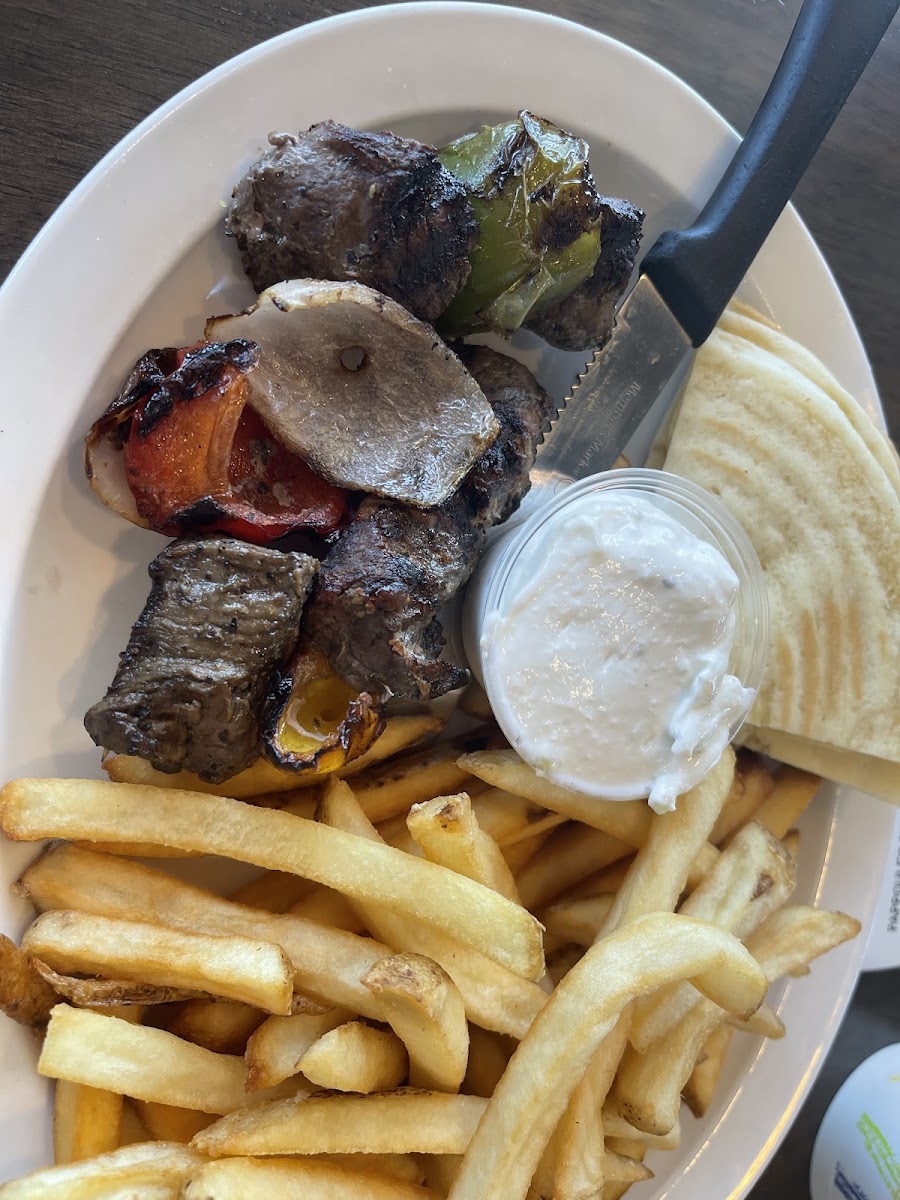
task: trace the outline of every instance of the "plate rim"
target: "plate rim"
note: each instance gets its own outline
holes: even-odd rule
[[[709,102],[675,73],[643,53],[610,36],[561,17],[522,8],[457,0],[438,0],[355,10],[296,27],[246,49],[182,88],[121,138],[96,164],[55,210],[10,271],[0,290],[0,323],[10,303],[44,250],[122,161],[163,123],[181,108],[254,62],[320,34],[370,21],[379,24],[439,13],[484,18],[504,23],[563,28],[603,44],[611,51],[637,61],[679,91],[716,123],[722,140],[735,146],[737,134]],[[793,206],[785,210],[791,238],[804,241],[831,283],[843,321],[850,331],[867,370],[870,393],[878,407],[877,390],[859,333],[828,265]],[[778,1126],[751,1165],[753,1176],[741,1180],[729,1194],[732,1199],[746,1192],[761,1172],[812,1083],[815,1074],[809,1069],[785,1108]],[[864,951],[864,938],[859,945],[843,955],[844,969],[841,990],[828,1024],[830,1047],[839,1019],[847,1005]],[[833,813],[826,860],[832,855],[841,809],[865,799],[847,789],[841,789]],[[893,811],[884,806],[885,828],[893,819]],[[866,921],[871,922],[875,900],[869,900]],[[1,536],[4,543],[10,531],[7,527]],[[869,818],[877,826],[879,821],[874,815]],[[741,1096],[738,1091],[728,1108]],[[21,567],[21,552],[16,566]]]

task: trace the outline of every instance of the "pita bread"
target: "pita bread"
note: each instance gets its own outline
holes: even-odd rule
[[[811,354],[753,318],[731,313],[713,335],[697,355],[671,435],[664,468],[691,479],[718,496],[745,528],[758,553],[767,581],[771,615],[769,658],[765,680],[749,717],[745,740],[786,762],[815,770],[900,804],[900,468],[889,442]]]

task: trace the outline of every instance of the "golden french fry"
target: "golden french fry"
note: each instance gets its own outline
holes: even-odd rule
[[[502,1035],[485,1030],[472,1024],[469,1029],[469,1052],[462,1089],[467,1094],[490,1098],[505,1070],[515,1047],[515,1041]]]
[[[720,847],[733,833],[753,819],[760,806],[773,790],[774,781],[757,755],[742,749],[737,752],[736,767],[732,785],[721,812],[710,834],[710,843]]]
[[[680,1119],[677,1119],[672,1129],[667,1134],[659,1136],[647,1133],[631,1125],[612,1104],[606,1104],[602,1112],[602,1122],[605,1134],[611,1143],[615,1139],[641,1144],[647,1149],[669,1150],[678,1148],[681,1140],[681,1132]]]
[[[44,1169],[0,1186],[0,1199],[5,1200],[108,1200],[118,1191],[123,1195],[131,1188],[131,1194],[156,1198],[153,1189],[180,1188],[202,1164],[202,1157],[189,1147],[158,1142],[145,1142],[121,1148],[81,1162]]]
[[[652,813],[645,801],[609,801],[583,795],[558,786],[540,776],[512,750],[484,750],[462,755],[458,761],[460,766],[490,785],[526,798],[543,807],[603,831],[635,848],[642,846],[648,834]]]
[[[314,1086],[328,1090],[363,1094],[388,1091],[400,1085],[408,1074],[408,1058],[404,1045],[394,1033],[353,1021],[336,1027],[320,1037],[300,1060],[299,1071]]]
[[[322,1002],[325,1007],[342,1007],[374,1020],[381,1020],[380,1009],[371,994],[362,986],[361,978],[376,961],[391,954],[389,947],[373,940],[323,926],[292,915],[270,914],[238,905],[135,862],[66,845],[51,848],[27,869],[19,887],[39,909],[69,908],[127,919],[158,921],[161,925],[220,936],[256,936],[282,946],[294,966],[296,988]],[[497,967],[502,977],[520,978]],[[479,955],[479,962],[495,964]]]
[[[60,1079],[56,1084],[54,1096],[53,1131],[54,1162],[59,1165],[80,1161],[118,1148],[123,1114],[123,1098],[121,1094],[86,1086]]]
[[[140,1120],[147,1132],[154,1140],[174,1143],[189,1144],[195,1135],[218,1119],[216,1115],[192,1109],[176,1107],[170,1104],[140,1100],[131,1101]]]
[[[265,871],[230,894],[229,898],[234,902],[273,913],[283,913],[312,893],[316,889],[316,885],[296,875],[278,871]]]
[[[724,1064],[734,1030],[729,1024],[723,1023],[709,1035],[704,1044],[700,1057],[693,1068],[690,1076],[683,1089],[683,1098],[695,1117],[700,1118],[704,1116],[710,1107]]]
[[[523,1036],[534,1015],[546,1001],[546,994],[541,987],[524,979],[439,931],[399,917],[381,905],[369,902],[358,907],[368,929],[397,950],[422,954],[436,961],[448,974],[460,991],[470,1020],[485,1027],[517,1037]],[[321,819],[329,825],[349,831],[362,838],[379,839],[378,833],[363,812],[349,787],[336,786],[328,791],[321,808]],[[369,1017],[373,1014],[357,1006],[355,1010]]]
[[[568,900],[574,900],[599,896],[611,896],[618,892],[621,887],[634,859],[634,855],[630,854],[626,857],[618,860],[594,874],[589,876],[565,892],[563,899]]]
[[[32,1026],[41,1026],[47,1022],[51,1010],[58,1001],[58,996],[50,984],[46,982],[29,957],[6,936],[0,933],[0,1009],[8,1016],[19,1023]]]
[[[409,1081],[411,1086],[428,1090],[454,1092],[458,1091],[464,1077],[469,1053],[469,1034],[463,999],[456,985],[438,964],[421,955],[405,953],[381,960],[364,976],[363,983],[380,1002],[386,1020],[405,1045],[409,1058]]]
[[[518,885],[518,878],[548,839],[556,826],[544,828],[535,833],[531,833],[526,837],[511,842],[501,847],[504,858]]]
[[[243,1054],[249,1037],[267,1017],[264,1013],[247,1005],[226,1001],[197,999],[187,1001],[166,1024],[166,1028],[178,1037],[215,1052],[236,1055]]]
[[[712,922],[744,939],[789,898],[797,882],[793,861],[777,838],[755,821],[737,832],[706,879],[683,903],[680,910],[682,914]],[[632,1044],[641,1054],[674,1027],[701,998],[689,984],[679,983],[637,1003],[633,1011],[630,1038]]]
[[[758,1008],[766,987],[764,975],[745,948],[728,933],[689,918],[667,914],[653,914],[639,918],[597,943],[560,983],[513,1056],[468,1149],[450,1195],[451,1200],[482,1200],[486,1196],[504,1196],[505,1200],[524,1200],[542,1153],[588,1064],[630,1000],[676,979],[690,977],[702,991],[742,1017]]]
[[[801,837],[799,830],[795,829],[791,829],[786,833],[782,839],[782,843],[788,853],[796,864],[798,860],[800,847]]]
[[[424,1182],[425,1174],[421,1163],[411,1154],[390,1153],[378,1154],[357,1153],[355,1154],[337,1154],[316,1156],[316,1161],[329,1162],[353,1172],[380,1175],[404,1183],[420,1184]]]
[[[521,903],[531,910],[541,909],[570,887],[630,853],[631,847],[626,843],[600,830],[589,828],[579,824],[567,824],[554,831],[532,859],[516,877]]]
[[[440,744],[384,763],[355,777],[353,788],[363,810],[372,822],[376,824],[407,812],[413,804],[456,791],[473,781],[469,773],[457,765],[458,746],[453,742]]]
[[[817,792],[822,780],[818,777],[794,767],[780,766],[775,774],[773,789],[757,810],[756,820],[779,838],[783,838],[807,808]]]
[[[714,1001],[706,997],[693,1007],[680,1023],[642,1055],[630,1048],[625,1053],[614,1086],[614,1096],[621,1112],[631,1124],[652,1133],[664,1134],[671,1128],[677,1117],[682,1092],[707,1039],[726,1016]],[[755,957],[769,983],[794,967],[807,965],[814,958],[853,936],[859,931],[860,923],[842,914],[801,906],[788,906],[773,913],[747,940],[747,948]],[[749,1014],[734,1014],[744,1018]]]
[[[645,843],[628,873],[608,915],[601,934],[616,929],[639,916],[653,912],[668,913],[673,911],[687,883],[691,868],[704,846],[728,793],[734,771],[734,752],[727,746],[716,766],[691,790],[679,798],[677,808],[671,812],[653,815]]]
[[[515,903],[519,903],[518,891],[513,877],[496,842],[480,828],[467,793],[463,792],[453,796],[440,796],[412,807],[407,818],[408,831],[427,859],[476,881],[498,892]]]
[[[631,1187],[631,1183],[624,1183],[612,1182],[604,1186],[602,1196],[602,1200],[620,1200]]]
[[[97,852],[118,854],[129,857],[146,858],[189,858],[200,857],[200,852],[192,850],[181,850],[156,843],[131,841],[111,842],[100,840],[75,839],[75,844]]]
[[[294,970],[281,947],[261,940],[238,937],[217,937],[168,929],[160,926],[70,911],[52,911],[39,916],[23,938],[23,949],[61,973],[98,975],[110,979],[134,979],[154,985],[200,991],[247,1003],[269,1012],[284,1014],[291,1012]]]
[[[57,1000],[66,999],[78,1007],[89,1007],[104,1011],[125,1006],[139,1006],[158,1005],[185,1000],[196,995],[196,990],[155,985],[123,980],[78,977],[60,974],[35,957],[32,964],[42,977],[54,990]]]
[[[545,928],[545,948],[573,944],[586,947],[593,944],[608,915],[613,903],[613,896],[609,894],[580,899],[560,901],[541,912],[540,919]]]
[[[228,1158],[209,1163],[202,1167],[184,1191],[184,1200],[270,1200],[274,1197],[301,1196],[306,1200],[338,1200],[342,1197],[354,1197],[360,1200],[436,1200],[436,1194],[417,1185],[373,1173],[358,1173],[338,1164],[311,1159],[275,1159],[266,1161],[250,1158]]]
[[[111,779],[116,782],[176,789],[241,799],[322,784],[323,776],[314,771],[294,772],[278,768],[265,759],[259,759],[245,770],[221,784],[209,784],[190,772],[163,773],[157,771],[141,758],[107,753],[102,764]],[[439,732],[444,723],[430,713],[390,718],[378,738],[366,752],[334,773],[339,775],[356,774]]]
[[[544,969],[540,926],[526,910],[470,879],[382,844],[275,810],[257,808],[228,798],[159,788],[85,780],[20,780],[7,784],[0,793],[0,816],[5,833],[14,840],[39,840],[46,837],[79,837],[157,841],[302,875],[360,900],[375,900],[400,913],[444,931],[527,978],[539,978]]]
[[[434,1155],[423,1155],[421,1159],[425,1172],[425,1184],[441,1197],[447,1196],[457,1173],[462,1159],[462,1154],[436,1154]]]
[[[330,1009],[319,1015],[299,1014],[287,1017],[269,1017],[248,1039],[245,1057],[247,1068],[247,1088],[252,1091],[273,1086],[298,1073],[300,1061],[319,1038],[350,1019],[351,1014],[342,1009]]]
[[[475,795],[471,789],[472,784],[478,782],[474,777],[469,777],[467,791],[471,798],[472,807],[480,827],[499,845],[504,849],[541,832],[552,830],[568,819],[564,815],[547,810],[527,799],[497,788],[487,788]]]
[[[349,901],[339,892],[327,887],[317,886],[311,893],[290,907],[291,913],[320,924],[354,933],[361,933],[365,927],[358,914]]]
[[[42,1075],[117,1092],[139,1099],[152,1100],[211,1113],[226,1113],[248,1103],[244,1060],[216,1054],[178,1039],[166,1031],[131,1024],[120,1019],[60,1004],[53,1009],[37,1068]]]
[[[735,1030],[749,1033],[759,1036],[777,1040],[785,1036],[786,1030],[783,1022],[765,1002],[752,1016],[745,1020],[739,1020],[733,1017],[727,1017],[727,1023]]]
[[[613,1150],[607,1150],[604,1154],[603,1164],[604,1178],[614,1184],[624,1184],[629,1185],[636,1182],[642,1182],[653,1178],[653,1172],[639,1160]]]
[[[122,1116],[120,1125],[118,1147],[124,1147],[144,1143],[152,1139],[149,1131],[145,1128],[138,1115],[133,1102],[129,1099],[124,1099],[123,1104]]]
[[[486,1107],[482,1098],[405,1089],[392,1092],[367,1096],[335,1095],[260,1104],[220,1120],[194,1138],[194,1148],[209,1156],[347,1153],[384,1153],[463,1154]]]

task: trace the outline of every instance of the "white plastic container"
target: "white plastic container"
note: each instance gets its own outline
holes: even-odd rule
[[[900,1043],[884,1048],[863,1062],[847,1079],[834,1098],[822,1122],[813,1148],[810,1171],[810,1200],[896,1200],[900,1195]]]

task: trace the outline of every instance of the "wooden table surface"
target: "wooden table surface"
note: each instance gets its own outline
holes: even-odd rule
[[[115,0],[1,0],[0,20],[0,279],[4,276],[47,218],[92,165],[135,124],[184,85],[222,61],[264,39],[314,19],[363,7],[352,0]],[[900,438],[900,304],[896,291],[900,252],[900,22],[896,20],[798,190],[796,203],[830,263],[853,312],[872,361],[892,433]],[[799,0],[683,0],[519,0],[524,6],[552,11],[617,37],[662,62],[699,91],[739,130],[745,129],[776,65],[799,7]],[[819,1121],[835,1089],[852,1068],[879,1047],[900,1039],[900,971],[864,976],[840,1036],[801,1115],[752,1195],[756,1200],[806,1197],[809,1153]]]

